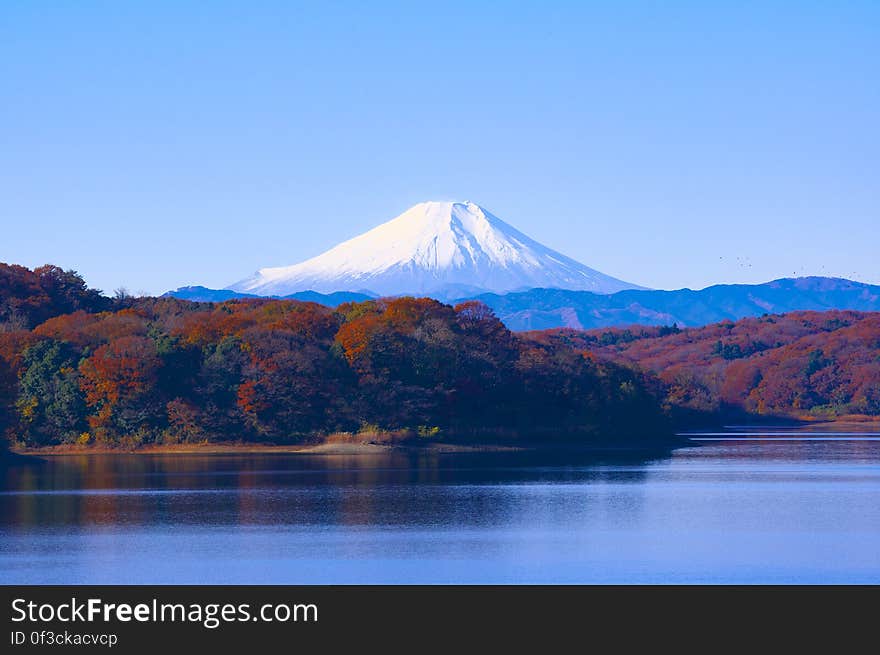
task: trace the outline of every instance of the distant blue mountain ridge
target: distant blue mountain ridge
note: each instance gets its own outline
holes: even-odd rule
[[[264,297],[252,294],[242,293],[226,289],[216,290],[201,286],[186,286],[163,294],[163,297],[171,297],[198,302],[222,302],[234,299],[250,298],[254,299]],[[269,296],[273,298],[297,300],[307,302],[313,302],[331,307],[335,307],[346,302],[361,302],[375,297],[364,293],[352,292],[337,292],[324,294],[313,291],[303,291],[283,296]]]
[[[489,306],[510,329],[520,331],[565,327],[586,329],[633,325],[677,325],[681,327],[694,327],[726,320],[736,320],[747,317],[807,310],[823,311],[834,310],[880,311],[880,286],[867,284],[840,278],[803,277],[781,279],[762,284],[740,284],[716,285],[700,290],[626,290],[606,295],[589,292],[542,288],[503,294],[485,293],[457,299],[453,301],[478,300]],[[357,302],[371,299],[370,295],[354,292],[318,293],[311,290],[288,295],[283,298],[314,302],[334,307],[344,302]],[[203,287],[184,287],[164,295],[196,301],[221,301],[237,298],[258,297],[226,290],[214,290]]]

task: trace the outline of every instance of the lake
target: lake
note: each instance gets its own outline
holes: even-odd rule
[[[102,455],[54,457],[39,465],[16,466],[5,471],[0,500],[0,579],[7,584],[174,583],[880,583],[880,435],[750,429],[744,432],[703,434],[689,446],[661,454],[581,454],[185,455]]]

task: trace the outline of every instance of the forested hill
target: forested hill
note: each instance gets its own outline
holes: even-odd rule
[[[699,328],[655,326],[590,330],[561,329],[521,333],[511,332],[484,303],[470,301],[451,306],[429,299],[404,298],[343,303],[336,308],[296,300],[240,299],[211,304],[167,298],[108,297],[88,288],[76,273],[49,266],[37,269],[0,265],[0,431],[14,442],[32,446],[72,443],[136,446],[144,444],[234,440],[285,443],[315,439],[332,432],[398,433],[428,440],[445,436],[595,439],[664,433],[669,421],[734,415],[834,417],[854,413],[880,417],[880,314],[850,311],[798,312],[722,322]]]
[[[376,433],[395,430],[419,438],[621,439],[666,434],[659,401],[642,375],[626,367],[596,360],[589,353],[563,346],[539,344],[510,332],[485,305],[471,301],[454,307],[429,299],[406,298],[343,304],[336,308],[289,300],[235,300],[222,303],[196,303],[170,298],[104,298],[75,283],[75,273],[64,273],[63,294],[38,271],[14,270],[16,284],[1,290],[6,318],[0,325],[0,425],[13,442],[34,446],[68,443],[137,446],[145,444],[234,440],[285,443],[312,439],[337,431]]]
[[[538,342],[589,350],[602,359],[641,368],[658,376],[666,384],[667,401],[670,405],[715,413],[732,412],[767,415],[830,417],[851,414],[880,415],[880,314],[848,311],[798,312],[723,322],[699,328],[651,327],[581,331],[562,329],[527,334]]]

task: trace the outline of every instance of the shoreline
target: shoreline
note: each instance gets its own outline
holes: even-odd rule
[[[372,442],[331,442],[287,445],[240,443],[217,443],[149,445],[133,449],[105,446],[80,446],[72,444],[11,450],[13,457],[42,457],[140,455],[360,455],[397,453],[406,454],[444,454],[594,452],[667,450],[685,445],[688,438],[666,437],[655,441],[568,443],[563,442],[545,443],[532,441],[519,443],[435,442],[422,444],[411,442],[380,443]]]
[[[589,441],[518,441],[514,439],[493,441],[457,440],[420,442],[413,438],[401,439],[397,435],[377,436],[360,440],[354,435],[330,435],[323,441],[293,444],[230,442],[208,442],[184,444],[152,444],[131,448],[108,445],[87,445],[65,444],[32,448],[13,448],[8,451],[6,461],[23,458],[44,457],[127,455],[359,455],[396,453],[411,454],[427,453],[438,454],[578,452],[645,451],[669,450],[693,444],[689,437],[705,430],[729,430],[732,437],[741,429],[793,429],[806,433],[819,430],[835,430],[844,433],[873,428],[880,434],[880,421],[851,416],[835,420],[797,420],[783,424],[771,422],[763,424],[732,424],[701,429],[689,428],[651,440]]]
[[[502,446],[483,446],[456,444],[386,444],[365,442],[363,443],[329,443],[282,445],[276,444],[224,443],[150,445],[132,449],[108,446],[87,446],[65,445],[13,450],[13,454],[25,456],[127,455],[211,455],[234,454],[364,454],[399,452],[516,452],[527,449],[522,447]]]

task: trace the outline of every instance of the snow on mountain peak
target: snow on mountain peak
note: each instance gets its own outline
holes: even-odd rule
[[[431,201],[417,204],[395,218],[306,261],[290,266],[260,269],[256,274],[229,287],[233,290],[261,295],[284,295],[306,290],[328,293],[336,291],[369,291],[378,295],[420,294],[449,296],[488,291],[501,292],[541,287],[588,290],[603,294],[638,287],[602,274],[536,242],[473,202],[447,202]]]

